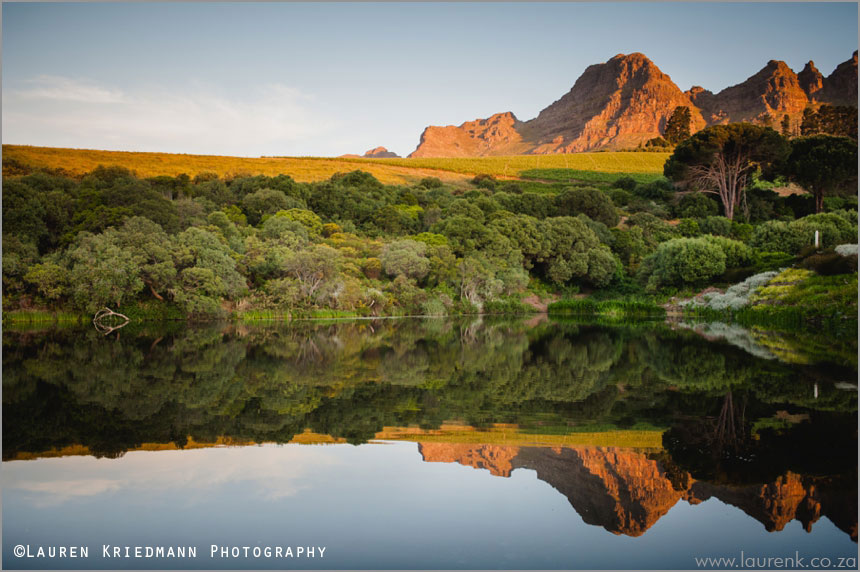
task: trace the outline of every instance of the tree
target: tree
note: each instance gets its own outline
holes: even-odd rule
[[[403,275],[407,277],[419,280],[425,277],[430,270],[430,261],[426,256],[427,244],[413,240],[406,239],[392,242],[384,248],[380,259],[387,274],[391,276]]]
[[[296,200],[288,198],[282,191],[265,188],[245,196],[242,200],[242,205],[247,216],[248,222],[252,225],[257,225],[263,216],[267,214],[271,214],[294,207],[299,207],[304,206]]]
[[[835,195],[848,190],[856,190],[856,181],[858,154],[856,141],[846,137],[838,137],[826,135],[797,138],[791,142],[791,152],[785,166],[785,174],[814,196],[816,213],[821,213],[824,197]]]
[[[770,176],[774,166],[781,164],[791,151],[787,140],[772,129],[745,123],[736,123],[725,125],[715,125],[702,130],[679,144],[664,166],[664,175],[671,180],[683,182],[694,187],[701,192],[714,194],[719,197],[724,207],[726,217],[732,220],[736,208],[741,205],[746,186],[751,174],[761,168],[764,177]]]
[[[170,250],[171,239],[158,224],[144,217],[133,217],[125,220],[124,225],[115,231],[117,244],[132,255],[138,265],[138,275],[149,289],[152,295],[159,300],[164,300],[163,296],[159,292],[165,293],[171,287],[176,276],[176,272]]]
[[[789,115],[785,114],[783,117],[781,124],[781,134],[787,138],[791,137],[791,123]]]
[[[213,314],[220,312],[220,302],[222,298],[235,298],[246,289],[245,279],[238,273],[231,249],[219,239],[217,235],[205,229],[193,227],[178,234],[174,242],[173,255],[178,275],[178,280],[170,292],[176,302],[190,313],[201,314]]]
[[[838,136],[850,137],[856,141],[857,137],[858,110],[856,106],[838,106],[822,105],[819,109],[817,114],[820,133]]]
[[[303,250],[295,254],[287,261],[285,269],[288,275],[296,279],[299,285],[301,295],[307,302],[312,302],[316,294],[330,281],[334,280],[339,274],[341,263],[341,257],[338,251],[326,245],[312,245],[309,249]]]
[[[604,224],[608,227],[614,227],[618,222],[619,218],[611,199],[600,190],[592,188],[577,188],[575,189],[567,189],[556,197],[557,210],[560,216],[575,216],[579,214],[584,214],[593,220]]]
[[[95,235],[85,232],[78,235],[78,243],[67,252],[71,263],[69,278],[74,302],[79,308],[92,312],[109,304],[120,307],[123,301],[134,296],[145,286],[139,275],[139,262],[131,252],[120,247],[114,231],[109,231],[103,234]]]
[[[689,107],[683,106],[677,106],[674,110],[671,116],[667,121],[663,136],[666,141],[671,144],[676,144],[690,137],[691,121],[691,112]]]
[[[820,127],[817,114],[814,109],[810,107],[806,107],[804,110],[800,129],[801,136],[807,136],[816,134],[820,132]]]

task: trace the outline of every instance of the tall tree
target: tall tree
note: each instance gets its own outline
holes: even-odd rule
[[[783,117],[781,124],[781,134],[787,138],[791,137],[791,123],[789,115],[785,114]]]
[[[789,154],[790,148],[788,141],[772,129],[747,123],[736,123],[725,125],[715,125],[698,132],[678,145],[664,167],[664,175],[671,180],[684,183],[701,192],[715,194],[720,198],[727,218],[733,219],[736,208],[740,205],[750,175],[759,168],[765,178],[772,174],[773,167],[782,163]]]
[[[801,136],[806,136],[818,134],[820,131],[820,127],[817,113],[812,107],[806,107],[803,112],[803,116],[800,128],[800,132]]]
[[[691,121],[691,112],[689,107],[681,106],[677,106],[674,110],[667,122],[664,132],[664,139],[672,144],[676,144],[690,137]]]
[[[816,135],[796,139],[791,142],[791,153],[785,165],[785,174],[813,195],[815,200],[816,214],[822,211],[824,197],[851,190],[856,191],[858,152],[857,142],[847,137],[838,137],[827,135]]]

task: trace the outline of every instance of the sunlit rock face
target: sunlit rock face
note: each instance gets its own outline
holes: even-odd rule
[[[419,443],[419,450],[424,461],[433,462],[458,463],[462,465],[479,469],[485,469],[495,476],[509,477],[513,469],[512,461],[520,451],[519,447],[513,447],[490,445],[479,445],[452,443]]]
[[[827,478],[806,477],[789,472],[768,483],[744,486],[714,484],[695,480],[687,473],[672,479],[660,462],[637,450],[612,447],[517,447],[490,445],[435,443],[419,443],[419,450],[424,461],[454,463],[488,471],[495,476],[509,477],[515,468],[535,470],[538,477],[565,496],[584,522],[601,527],[613,533],[636,537],[642,535],[681,500],[695,505],[713,498],[736,507],[763,524],[767,531],[782,531],[791,520],[798,520],[808,532],[823,515],[857,541],[856,492]]]
[[[520,122],[511,111],[453,126],[429,126],[422,133],[419,144],[410,157],[449,157],[565,153],[605,149],[631,149],[661,135],[669,118],[678,105],[691,109],[691,132],[698,131],[707,125],[749,121],[777,126],[786,114],[798,122],[806,106],[825,103],[857,106],[857,52],[853,57],[840,65],[825,79],[810,61],[798,75],[782,61],[772,59],[758,72],[744,81],[715,93],[696,85],[684,92],[649,59],[641,53],[619,54],[606,62],[589,66],[565,95],[541,111],[536,118]]]
[[[640,536],[675,505],[682,496],[684,491],[674,490],[671,482],[657,462],[649,459],[644,453],[616,448],[595,448],[555,449],[531,448],[522,450],[514,461],[516,467],[530,468],[536,471],[539,479],[544,480],[568,498],[569,502],[586,523],[602,527],[611,532],[631,536]]]
[[[571,504],[585,522],[602,527],[616,534],[640,536],[672,507],[683,496],[683,491],[674,490],[671,483],[656,461],[651,460],[643,453],[625,449],[588,447],[582,448],[510,447],[487,445],[421,443],[418,448],[426,462],[452,462],[489,471],[496,476],[509,477],[513,469],[522,468],[536,471],[538,478],[548,483],[568,498]]]

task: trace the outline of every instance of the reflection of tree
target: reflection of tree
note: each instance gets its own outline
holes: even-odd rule
[[[744,404],[755,403],[755,411],[746,413],[750,419],[766,418],[787,401],[814,409],[816,401],[796,391],[792,371],[725,346],[668,330],[551,323],[528,327],[519,322],[469,319],[461,323],[455,320],[388,320],[322,323],[300,322],[267,326],[129,327],[120,340],[106,340],[93,331],[59,330],[35,334],[4,333],[4,454],[81,443],[105,455],[114,455],[145,442],[174,442],[181,447],[189,435],[199,441],[223,437],[284,442],[306,428],[362,443],[385,426],[415,424],[429,429],[451,419],[478,425],[505,422],[564,428],[579,424],[626,428],[642,424],[664,428],[680,415],[708,421],[692,433],[710,435],[714,442],[728,443],[750,434],[744,422]],[[826,408],[836,411],[856,411],[856,406],[833,397],[825,372],[819,380]]]
[[[753,400],[751,393],[743,393],[738,400],[737,393],[729,392],[720,400],[721,404],[711,403],[716,415],[690,416],[677,420],[663,436],[663,444],[673,461],[684,470],[689,471],[694,478],[720,483],[730,482],[738,484],[771,481],[787,471],[810,475],[826,475],[856,473],[856,434],[852,428],[856,422],[856,416],[827,412],[809,412],[805,420],[782,428],[768,427],[759,428],[753,436],[751,420],[775,413],[767,404]]]
[[[721,452],[727,448],[737,450],[740,446],[745,434],[742,430],[744,428],[743,407],[736,408],[732,399],[732,393],[730,390],[725,396],[721,410],[716,422],[713,434],[712,442],[715,446],[717,451]]]

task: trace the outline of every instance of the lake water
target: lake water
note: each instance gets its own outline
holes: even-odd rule
[[[723,326],[649,323],[630,325],[585,324],[539,317],[522,320],[403,319],[263,325],[129,326],[106,336],[87,328],[3,331],[3,568],[398,569],[667,569],[785,567],[857,568],[857,339],[815,340]]]

